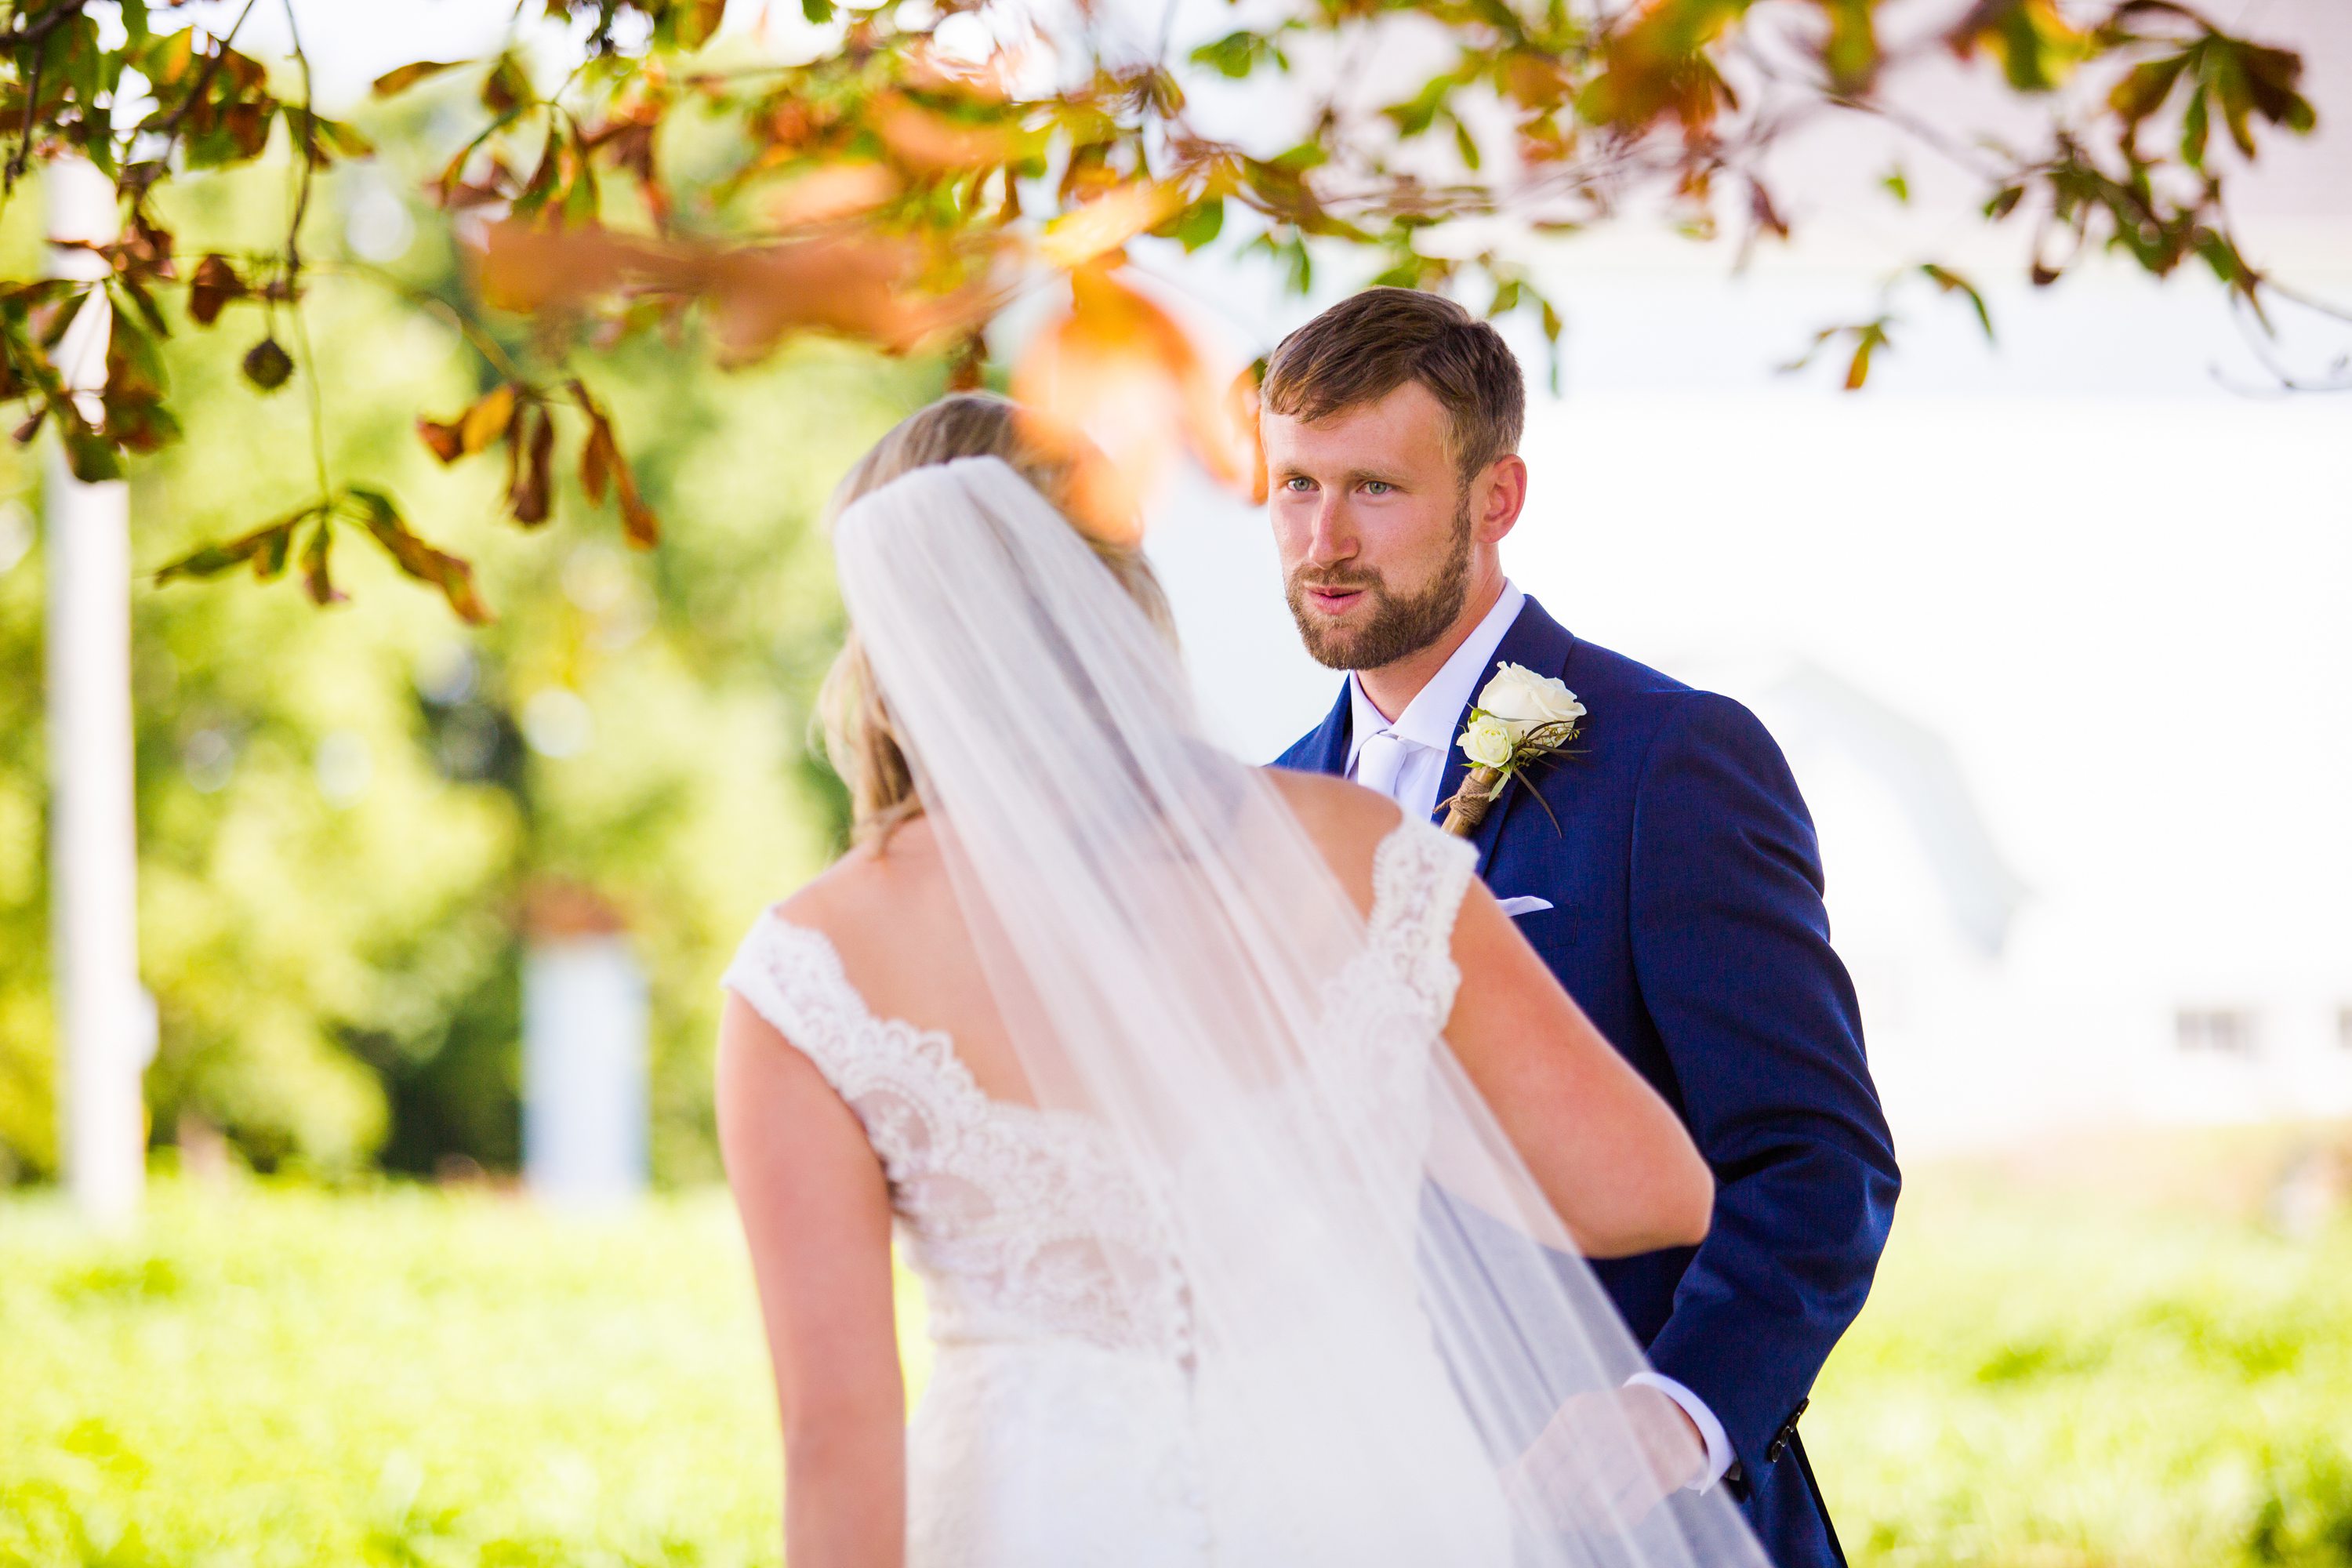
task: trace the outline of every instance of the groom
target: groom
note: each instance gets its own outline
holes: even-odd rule
[[[1262,404],[1272,515],[1293,616],[1312,656],[1350,675],[1328,718],[1277,763],[1349,777],[1426,814],[1460,786],[1468,765],[1457,744],[1475,699],[1501,661],[1564,679],[1589,710],[1572,752],[1508,783],[1474,835],[1485,879],[1582,1009],[1681,1115],[1718,1180],[1712,1230],[1702,1246],[1592,1264],[1655,1369],[1611,1396],[1641,1440],[1658,1486],[1728,1487],[1779,1568],[1811,1568],[1844,1562],[1796,1430],[1816,1373],[1864,1302],[1890,1224],[1900,1176],[1865,1059],[1853,990],[1830,943],[1815,835],[1794,781],[1771,738],[1747,710],[1576,637],[1503,575],[1497,551],[1526,502],[1522,371],[1497,332],[1448,300],[1413,290],[1375,288],[1335,306],[1285,340],[1270,359]]]

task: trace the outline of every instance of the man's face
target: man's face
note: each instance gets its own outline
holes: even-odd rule
[[[1338,412],[1312,424],[1268,411],[1264,419],[1273,521],[1290,607],[1309,655],[1334,669],[1378,669],[1407,658],[1437,640],[1459,616],[1467,594],[1472,540],[1469,498],[1448,445],[1448,414],[1433,395],[1417,382],[1406,382],[1376,401]]]

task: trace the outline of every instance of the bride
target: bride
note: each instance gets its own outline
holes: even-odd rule
[[[1205,739],[1186,692],[1166,604],[1139,551],[1073,524],[1074,469],[1024,442],[1010,404],[965,395],[918,413],[868,454],[835,499],[834,546],[852,631],[823,696],[828,750],[853,798],[856,847],[758,922],[730,966],[718,1068],[719,1130],[756,1273],[784,1428],[786,1558],[792,1568],[1417,1568],[1764,1563],[1722,1494],[1663,1490],[1608,1397],[1641,1363],[1580,1259],[1695,1243],[1707,1227],[1712,1179],[1673,1113],[1591,1027],[1473,874],[1471,848],[1350,784],[1247,767]],[[935,1371],[910,1425],[897,1349],[892,1228],[926,1288]]]

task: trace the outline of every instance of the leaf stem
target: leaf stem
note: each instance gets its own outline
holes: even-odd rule
[[[310,440],[317,479],[322,503],[332,496],[326,444],[322,383],[319,363],[308,326],[306,307],[302,300],[297,297],[289,302],[302,358],[302,366],[309,395]]]
[[[385,269],[364,262],[331,261],[312,263],[312,270],[366,278],[419,308],[437,316],[496,368],[505,380],[527,386],[536,384],[519,367],[496,339],[446,300],[405,281]]]
[[[289,292],[296,289],[302,264],[299,249],[300,231],[310,202],[315,171],[313,153],[316,137],[313,88],[310,63],[299,34],[293,0],[282,0],[290,48],[300,73],[303,91],[299,144],[296,148],[296,191],[285,252]]]
[[[163,144],[155,161],[159,166],[167,163],[177,139],[180,125],[210,86],[225,60],[236,37],[258,4],[258,0],[248,0],[227,32],[217,38],[218,48],[206,58],[205,65],[188,92],[173,110],[154,130],[164,138]]]

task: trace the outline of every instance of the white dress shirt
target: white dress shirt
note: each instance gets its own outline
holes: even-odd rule
[[[1507,580],[1497,602],[1441,668],[1393,720],[1382,714],[1350,672],[1351,727],[1346,776],[1392,799],[1406,811],[1425,819],[1433,816],[1460,718],[1493,672],[1497,648],[1526,604],[1526,594]],[[1629,1379],[1629,1385],[1648,1385],[1669,1396],[1688,1415],[1706,1443],[1706,1468],[1689,1485],[1694,1490],[1710,1488],[1727,1473],[1734,1458],[1726,1431],[1712,1411],[1686,1387],[1652,1370]]]
[[[1492,672],[1496,651],[1527,601],[1524,593],[1507,581],[1495,605],[1437,672],[1392,721],[1379,711],[1352,671],[1349,678],[1352,710],[1347,777],[1391,797],[1408,812],[1425,818],[1433,815],[1460,717]],[[1367,758],[1367,744],[1381,737]]]

